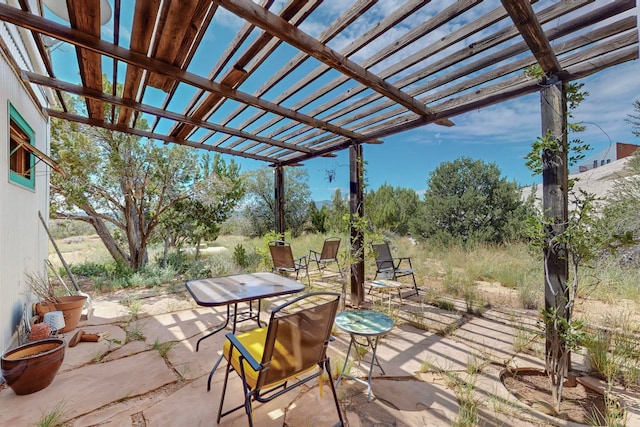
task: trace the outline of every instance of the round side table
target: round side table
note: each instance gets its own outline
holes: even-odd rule
[[[379,367],[384,376],[385,373],[377,358],[376,353],[379,338],[390,331],[394,325],[393,319],[385,314],[379,312],[368,310],[350,310],[339,313],[336,317],[335,323],[338,328],[350,334],[350,341],[342,370],[336,382],[336,387],[338,386],[343,376],[350,378],[367,386],[368,392],[368,401],[371,400],[371,381],[374,364]],[[372,353],[367,381],[352,376],[344,373],[352,347],[357,346],[368,347],[372,348]],[[366,342],[359,342],[358,337],[366,339]]]

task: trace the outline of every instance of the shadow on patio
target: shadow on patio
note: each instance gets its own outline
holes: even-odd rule
[[[79,327],[88,332],[109,332],[109,338],[96,343],[82,343],[67,349],[63,366],[51,385],[42,391],[27,396],[17,396],[7,387],[0,391],[0,425],[33,425],[46,416],[58,411],[63,422],[70,426],[138,426],[215,425],[224,372],[224,362],[214,375],[211,392],[206,391],[207,376],[222,348],[224,332],[202,341],[199,352],[195,352],[195,344],[205,331],[222,322],[226,310],[197,307],[182,286],[173,286],[174,293],[146,290],[131,296],[131,290],[94,298],[94,313]],[[482,316],[469,316],[460,311],[447,311],[422,303],[423,294],[404,297],[401,308],[397,299],[374,302],[374,308],[387,310],[396,320],[395,326],[380,342],[377,355],[386,375],[375,367],[372,385],[374,398],[368,403],[366,386],[344,378],[337,390],[348,426],[450,426],[459,419],[460,405],[456,384],[473,383],[473,397],[478,403],[479,425],[495,426],[552,424],[552,420],[519,403],[502,385],[498,375],[506,365],[522,367],[543,367],[543,360],[513,351],[519,331],[511,325],[525,327],[535,322],[535,313],[496,308],[487,310]],[[301,387],[267,404],[255,404],[255,421],[258,426],[313,426],[333,425],[337,420],[328,385],[322,398],[316,382],[312,387]],[[329,348],[333,372],[342,366],[350,336],[334,328],[336,338]],[[242,402],[241,382],[236,376],[231,376],[228,394],[229,405]],[[222,419],[220,426],[246,426],[246,416],[242,410]],[[314,281],[314,288],[341,290],[340,278],[333,278],[324,282]],[[365,378],[368,367],[355,361],[350,374]],[[270,300],[267,305],[286,301],[284,297]],[[252,325],[240,324],[239,329]],[[73,332],[64,337],[69,341]]]

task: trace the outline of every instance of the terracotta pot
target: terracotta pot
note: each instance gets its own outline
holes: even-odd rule
[[[34,393],[47,387],[53,380],[63,362],[65,351],[65,341],[58,338],[49,338],[20,346],[6,352],[1,358],[1,370],[3,378],[17,395],[24,395]]]
[[[64,296],[58,297],[59,302],[54,304],[57,311],[58,310],[63,311],[65,323],[65,327],[59,331],[63,333],[71,331],[76,328],[82,315],[82,311],[86,301],[87,297],[76,295],[74,296]]]

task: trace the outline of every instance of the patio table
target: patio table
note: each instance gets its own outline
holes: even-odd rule
[[[350,334],[351,339],[349,345],[342,370],[336,382],[336,387],[338,386],[343,376],[350,378],[367,386],[368,394],[367,401],[371,400],[371,381],[374,364],[379,367],[384,376],[385,373],[377,358],[376,354],[379,338],[390,331],[394,325],[393,319],[385,314],[379,312],[368,310],[348,310],[340,313],[336,316],[335,325],[340,329]],[[372,353],[367,381],[344,373],[351,350],[354,346],[371,347]],[[364,337],[367,342],[359,342],[357,337]]]
[[[264,272],[242,274],[186,281],[185,286],[198,305],[208,307],[227,306],[226,316],[223,322],[213,330],[197,340],[196,351],[198,351],[200,342],[226,328],[232,320],[232,331],[235,335],[236,324],[243,321],[254,320],[261,326],[259,315],[261,299],[296,293],[305,289],[305,285],[277,274]],[[221,355],[210,372],[208,386],[209,391],[212,376],[222,359]],[[238,303],[249,303],[249,310],[238,312]],[[257,300],[258,306],[255,311],[252,305]]]

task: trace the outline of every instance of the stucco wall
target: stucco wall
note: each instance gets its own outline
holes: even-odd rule
[[[15,337],[16,327],[21,320],[23,307],[29,298],[27,285],[25,281],[25,273],[46,273],[44,262],[48,253],[47,235],[38,217],[39,210],[48,219],[49,167],[42,162],[37,163],[35,169],[35,189],[28,189],[17,185],[9,181],[9,102],[13,106],[34,131],[35,146],[45,153],[49,153],[49,132],[47,119],[41,112],[39,107],[27,93],[24,84],[18,77],[17,73],[9,64],[7,56],[0,49],[0,350],[4,352],[11,344]],[[20,68],[34,69],[29,59],[29,52],[24,43],[25,35],[14,28],[0,22],[0,37]],[[44,98],[44,94],[37,89],[38,96]]]

